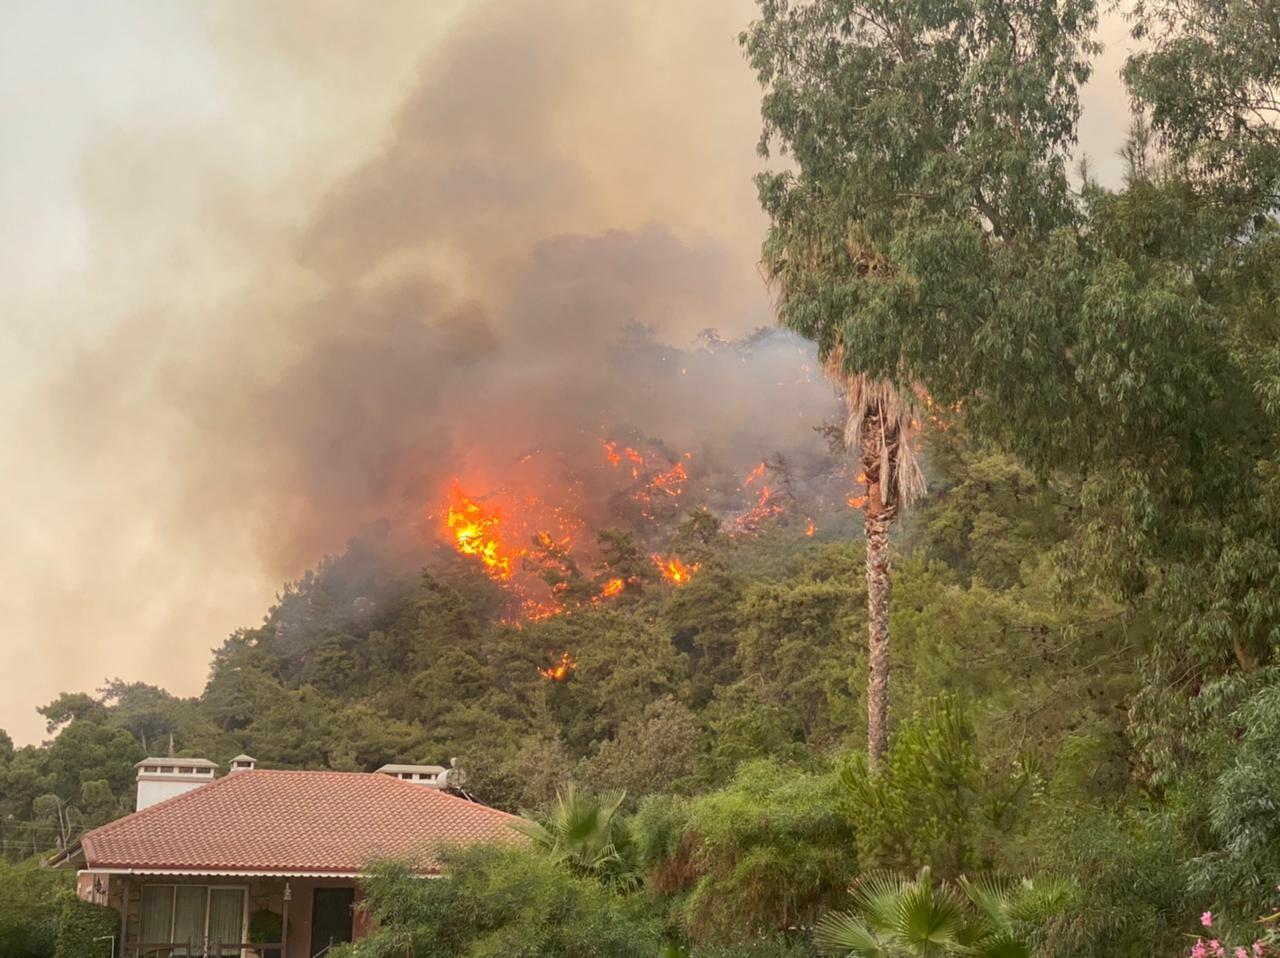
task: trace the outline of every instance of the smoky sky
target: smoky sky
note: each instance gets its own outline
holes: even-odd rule
[[[753,200],[754,88],[733,42],[751,4],[724,1],[689,14],[681,3],[505,2],[465,5],[385,87],[359,76],[388,103],[381,124],[365,104],[342,98],[342,78],[316,80],[326,61],[309,48],[306,8],[271,27],[230,19],[199,24],[227,74],[273,102],[276,119],[290,116],[289,96],[271,84],[299,86],[299,110],[346,110],[355,142],[328,116],[280,158],[265,130],[244,130],[239,123],[165,124],[136,119],[101,130],[84,151],[75,185],[84,216],[80,281],[39,302],[28,331],[43,370],[21,407],[23,453],[13,485],[15,551],[6,561],[6,702],[0,724],[27,741],[40,732],[33,708],[65,688],[88,688],[115,674],[197,692],[212,648],[234,628],[257,622],[279,586],[381,519],[412,529],[454,476],[481,486],[530,449],[599,456],[599,436],[623,427],[702,454],[710,436],[725,450],[806,441],[832,399],[829,387],[802,377],[803,351],[794,346],[757,350],[745,368],[740,354],[697,345],[701,329],[737,337],[769,321],[768,300],[753,267],[761,222]],[[377,57],[348,52],[347,70],[378,71]],[[322,21],[320,42],[336,43],[334,22]]]
[[[759,92],[734,40],[755,10],[751,0],[437,0],[360,4],[326,0],[180,8],[128,3],[91,11],[74,2],[37,5],[0,42],[0,197],[11,212],[0,225],[0,462],[4,495],[0,531],[0,725],[22,742],[42,736],[36,705],[116,675],[198,693],[212,649],[234,628],[256,624],[281,585],[377,522],[414,530],[452,477],[482,486],[533,450],[590,456],[608,430],[629,429],[726,467],[780,450],[809,449],[833,398],[796,343],[773,339],[748,352],[698,336],[708,328],[731,340],[770,322],[769,301],[755,266],[764,224],[750,177],[758,170]]]

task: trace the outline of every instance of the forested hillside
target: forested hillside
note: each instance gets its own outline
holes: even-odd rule
[[[770,223],[762,260],[782,327],[731,344],[708,332],[696,347],[672,348],[617,315],[600,321],[624,333],[574,389],[542,396],[528,446],[509,423],[476,434],[484,452],[410,522],[373,527],[283,591],[260,625],[239,630],[214,651],[204,692],[189,700],[124,680],[47,704],[48,742],[23,749],[0,737],[0,821],[11,862],[130,810],[135,760],[170,749],[220,762],[247,751],[265,767],[370,770],[395,761],[457,764],[457,782],[479,801],[526,814],[533,848],[454,851],[448,881],[420,882],[386,864],[366,882],[379,930],[352,955],[707,955],[1062,955],[1262,958],[1280,948],[1280,138],[1280,26],[1275,3],[1160,0],[1131,10],[1136,49],[1123,73],[1133,105],[1124,182],[1104,185],[1071,161],[1099,12],[1089,0],[983,2],[764,0],[741,42],[764,90],[761,201]],[[38,871],[8,866],[11,885],[44,895]]]

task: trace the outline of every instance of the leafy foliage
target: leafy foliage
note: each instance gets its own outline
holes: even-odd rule
[[[626,797],[625,792],[608,793],[593,797],[580,796],[571,785],[566,792],[558,794],[549,814],[542,821],[527,817],[515,827],[526,835],[554,861],[567,866],[576,874],[597,879],[613,889],[621,891],[635,889],[640,880],[630,836],[619,813]]]
[[[449,880],[425,882],[394,866],[385,866],[367,880],[368,906],[379,930],[342,953],[355,958],[399,958],[407,953],[423,958],[591,958],[605,954],[619,958],[654,958],[660,951],[659,927],[629,900],[615,896],[594,879],[575,876],[540,851],[481,846],[454,852],[446,858]]]
[[[38,861],[31,860],[11,865],[0,859],[0,929],[0,954],[10,958],[53,958],[62,903],[72,884],[72,876],[67,873],[54,873],[41,868]]]
[[[112,954],[112,939],[118,938],[120,925],[119,913],[109,908],[83,901],[73,896],[65,896],[58,919],[56,941],[53,958],[96,958]]]
[[[853,833],[839,806],[839,786],[833,774],[810,774],[773,762],[758,761],[745,764],[728,787],[687,799],[657,797],[644,803],[636,817],[635,829],[652,888],[671,897],[670,909],[680,930],[696,941],[740,941],[782,932],[811,922],[820,910],[838,898],[854,866]]]

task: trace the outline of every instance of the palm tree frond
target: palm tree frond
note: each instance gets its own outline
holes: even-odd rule
[[[841,912],[830,912],[820,918],[814,929],[814,944],[822,954],[870,958],[888,954],[885,945],[875,933],[852,914]]]
[[[860,877],[852,885],[850,889],[859,910],[873,927],[881,931],[889,931],[895,927],[898,914],[899,901],[911,882],[896,873],[888,871],[876,871]]]
[[[926,873],[905,890],[898,903],[898,935],[917,953],[957,954],[965,950],[962,941],[965,922],[964,908],[961,899],[949,886],[943,885],[935,888]]]

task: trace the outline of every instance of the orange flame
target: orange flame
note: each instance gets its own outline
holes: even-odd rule
[[[807,518],[806,523],[805,534],[808,538],[814,536],[816,529],[814,521],[812,518]]]
[[[607,581],[602,588],[600,595],[602,597],[612,597],[621,593],[625,587],[625,579],[615,577]]]
[[[645,459],[638,451],[630,447],[623,447],[620,451],[616,442],[609,440],[602,440],[606,458],[613,467],[618,467],[624,458],[631,463],[632,479],[638,479],[645,464]]]
[[[501,529],[503,518],[500,509],[486,510],[463,492],[459,483],[455,481],[450,494],[451,501],[447,509],[446,524],[452,534],[457,551],[461,554],[475,556],[480,559],[490,577],[503,580],[511,578],[513,570],[513,562],[522,553],[509,551],[502,542]]]
[[[577,664],[570,652],[565,651],[555,664],[547,668],[539,668],[539,674],[545,678],[553,681],[564,682],[576,668]]]
[[[650,558],[660,570],[664,579],[673,584],[679,586],[686,584],[690,579],[700,568],[700,564],[696,563],[690,565],[673,556],[664,559],[661,555],[654,554]]]
[[[743,488],[752,484],[757,479],[763,478],[767,467],[765,462],[761,462],[748,474],[743,483]]]
[[[688,476],[683,462],[677,462],[672,468],[655,476],[650,482],[650,486],[659,490],[672,497],[680,496]]]
[[[766,485],[761,488],[755,505],[751,508],[737,520],[737,526],[739,530],[750,533],[757,533],[762,523],[771,518],[782,514],[786,508],[785,500],[779,501],[777,493],[770,486]]]
[[[849,506],[856,509],[860,509],[864,507],[867,501],[867,497],[864,495],[851,494],[846,501]]]

